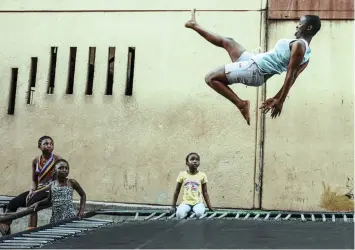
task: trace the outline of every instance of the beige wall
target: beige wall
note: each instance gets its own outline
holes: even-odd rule
[[[175,1],[157,0],[152,0],[148,1],[144,0],[119,1],[113,0],[98,1],[90,0],[60,0],[62,1],[54,0],[33,0],[29,2],[25,0],[2,0],[0,6],[0,10],[46,10],[174,10],[172,11],[181,10],[189,10],[193,8],[208,10],[252,10],[256,11],[266,7],[266,0],[259,0],[239,1],[227,0],[222,3],[218,0],[211,0],[207,1],[201,0],[196,0],[192,3],[188,0]]]
[[[188,20],[190,12],[88,13],[48,13],[0,14],[0,20],[3,36],[7,38],[1,49],[1,81],[6,90],[2,92],[1,121],[2,125],[1,156],[6,165],[1,165],[5,183],[0,192],[14,195],[28,188],[30,176],[30,161],[39,152],[36,148],[37,139],[45,133],[54,137],[57,152],[70,161],[72,168],[71,175],[81,183],[87,192],[90,200],[170,204],[178,173],[185,168],[185,156],[192,151],[198,152],[202,158],[201,170],[206,172],[210,181],[209,190],[214,206],[225,206],[249,208],[253,207],[254,167],[256,144],[256,119],[257,89],[234,86],[240,95],[252,101],[252,126],[247,126],[236,108],[205,85],[204,78],[207,72],[230,61],[226,52],[209,44],[196,34],[184,28],[184,23]],[[238,39],[251,50],[260,46],[260,12],[216,12],[198,13],[199,21],[207,28]],[[128,46],[136,46],[136,58],[133,97],[124,97],[127,55]],[[10,67],[19,67],[19,82],[14,116],[6,115]],[[113,96],[104,96],[108,46],[116,46],[115,78]],[[93,96],[84,96],[89,46],[96,46],[96,71]],[[27,105],[25,101],[31,56],[39,56],[37,85],[33,104]],[[58,46],[58,56],[56,85],[53,96],[46,93],[50,46]],[[69,46],[78,46],[74,91],[72,96],[65,95],[69,52]],[[250,1],[248,5],[228,1],[223,8],[256,8],[262,4],[257,1]],[[189,9],[187,2],[172,7]]]
[[[331,187],[330,191],[339,191],[338,197],[326,208],[336,208],[343,210],[354,202],[343,197],[349,190],[347,184],[353,187],[353,182],[347,178],[353,179],[354,173],[354,61],[354,25],[354,21],[322,21],[322,29],[311,42],[312,53],[309,66],[299,78],[290,92],[280,117],[274,120],[268,115],[266,120],[265,137],[265,156],[263,198],[263,209],[321,210],[320,204],[324,193],[322,182]],[[269,26],[269,47],[273,46],[279,38],[292,36],[294,32],[296,23],[290,22],[272,22]],[[267,96],[270,97],[277,93],[283,82],[285,74],[270,79],[267,84]],[[325,196],[330,196],[327,192]]]
[[[122,2],[112,1],[99,2],[95,1],[63,1],[60,5],[50,1],[35,1],[30,5],[22,1],[3,1],[0,10],[47,10],[51,9],[70,10],[187,10],[175,12],[51,13],[0,13],[0,28],[5,39],[0,49],[0,80],[2,86],[0,108],[0,156],[3,163],[0,167],[4,184],[0,188],[0,193],[14,195],[27,189],[30,184],[30,160],[39,153],[36,147],[38,138],[44,134],[50,134],[55,140],[55,151],[71,162],[71,176],[80,182],[88,194],[88,200],[170,204],[177,174],[185,168],[184,157],[193,150],[202,156],[201,171],[207,172],[211,199],[214,206],[246,208],[257,207],[258,203],[254,182],[259,176],[259,152],[260,122],[258,110],[261,88],[247,88],[241,85],[231,86],[242,97],[252,101],[252,125],[248,127],[235,107],[204,84],[205,73],[230,61],[229,57],[222,49],[213,47],[192,31],[184,28],[191,8],[218,10],[237,9],[252,10],[247,12],[198,12],[198,19],[206,28],[234,38],[250,50],[264,46],[263,36],[264,28],[259,9],[265,7],[266,1],[227,1],[222,5],[215,1],[199,1],[193,6],[186,1],[153,1],[147,6],[145,1]],[[320,210],[318,206],[322,179],[332,186],[341,185],[353,167],[353,124],[352,107],[353,79],[351,73],[343,75],[342,88],[335,88],[335,74],[329,74],[354,65],[350,58],[350,65],[335,66],[329,61],[348,56],[334,53],[329,54],[328,78],[318,66],[319,55],[324,57],[324,48],[332,48],[341,42],[340,38],[331,38],[329,31],[341,34],[342,29],[350,29],[351,24],[341,24],[337,28],[324,24],[324,32],[311,43],[314,47],[311,65],[292,91],[281,117],[277,121],[267,118],[263,197],[263,207],[270,209],[290,208]],[[134,89],[132,98],[124,96],[128,46],[136,47]],[[89,46],[96,46],[96,64],[93,96],[84,96]],[[20,67],[14,117],[7,115],[8,90],[11,67]],[[54,95],[46,95],[50,46],[58,46],[58,59]],[[114,88],[112,96],[104,96],[107,65],[108,46],[116,47]],[[30,62],[32,55],[39,58],[34,104],[26,105],[26,93],[28,85]],[[73,95],[65,95],[70,45],[78,47]],[[285,23],[269,30],[272,44],[279,37],[293,34],[294,24]],[[282,75],[268,82],[268,96],[278,90],[284,80]],[[342,107],[340,119],[332,119],[323,112],[331,108],[334,115]],[[314,88],[320,89],[324,100],[311,100]],[[307,155],[297,144],[308,140]],[[296,195],[303,198],[309,196],[301,207],[295,200]],[[344,105],[333,107],[343,92]],[[325,141],[337,141],[333,152]],[[303,87],[308,77],[316,87]],[[306,114],[300,100],[309,102]],[[316,186],[305,187],[314,181]],[[352,48],[350,42],[345,47]],[[324,156],[327,151],[329,159]]]

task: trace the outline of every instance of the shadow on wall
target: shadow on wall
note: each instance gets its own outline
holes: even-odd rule
[[[346,186],[349,191],[345,194],[340,194],[339,192],[339,188],[337,188],[333,191],[331,191],[331,187],[323,182],[323,193],[321,197],[321,201],[320,206],[324,208],[329,211],[339,211],[343,212],[350,211],[354,211],[354,204],[353,183],[353,178],[348,178]]]

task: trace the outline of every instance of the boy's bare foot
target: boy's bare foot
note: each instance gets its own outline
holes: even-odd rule
[[[247,99],[247,101],[243,101],[245,102],[239,107],[238,108],[246,121],[247,121],[247,123],[250,127],[250,103]]]
[[[187,22],[185,23],[185,27],[188,28],[193,28],[197,23],[195,19],[195,15],[196,9],[192,9],[194,10],[191,10],[191,19]]]

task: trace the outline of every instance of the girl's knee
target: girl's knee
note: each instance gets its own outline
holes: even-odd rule
[[[197,218],[198,216],[198,218],[204,215],[205,211],[205,208],[201,208],[203,209],[199,209],[195,211],[194,211],[196,215]]]
[[[180,210],[177,210],[176,213],[176,217],[179,219],[181,219],[185,217],[185,212]]]
[[[195,214],[197,218],[202,217],[200,216],[204,215],[205,211],[205,206],[203,204],[199,204],[195,206],[194,209],[193,208]]]
[[[191,208],[188,205],[184,204],[180,204],[177,208],[176,213],[176,217],[180,219],[184,218],[186,214],[190,211]]]
[[[196,211],[195,213],[197,218],[198,218],[204,215],[204,211]]]

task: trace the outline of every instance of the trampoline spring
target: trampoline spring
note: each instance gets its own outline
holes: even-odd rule
[[[139,214],[139,212],[136,212],[135,216],[135,220],[138,220]]]
[[[108,223],[106,222],[92,221],[78,220],[74,220],[70,222],[72,223],[76,223],[88,225],[103,225]]]
[[[22,246],[20,247],[12,245],[8,246],[9,245],[0,245],[0,249],[30,249],[33,247],[27,246]]]
[[[270,216],[270,213],[268,213],[264,219],[264,220],[268,220]]]
[[[162,214],[154,218],[153,219],[153,220],[157,220],[161,218],[166,215],[166,213],[162,213]]]
[[[205,218],[208,214],[206,213],[202,215],[199,219]]]
[[[293,215],[289,214],[283,219],[287,220]]]
[[[144,220],[148,220],[152,218],[152,217],[156,215],[156,212],[155,212],[151,214],[145,218],[144,219]]]
[[[347,217],[345,213],[343,216],[344,222],[347,222]]]
[[[249,219],[250,214],[249,212],[243,219],[246,220],[248,217]]]
[[[326,216],[323,214],[322,213],[322,218],[323,222],[326,222]]]
[[[216,216],[218,214],[216,212],[214,213],[210,216],[208,218],[210,219]]]
[[[26,240],[20,239],[22,240],[5,240],[2,242],[7,243],[16,243],[29,244],[33,245],[31,244],[45,244],[49,242],[50,241],[44,240],[46,241],[40,240]]]
[[[235,217],[235,219],[238,219],[240,215],[238,212]]]
[[[61,232],[47,231],[39,231],[37,232],[32,232],[29,234],[33,235],[31,234],[40,235],[49,235],[60,236],[64,236],[69,234],[65,232]]]
[[[174,213],[168,217],[168,220],[172,219],[176,214],[177,213]]]
[[[56,239],[50,238],[45,238],[41,237],[43,238],[33,237],[13,237],[13,240],[26,241],[40,241],[40,242],[44,241],[49,242],[49,241],[53,241]]]
[[[218,217],[219,219],[222,218],[226,217],[228,214],[228,212],[226,212],[224,213]]]
[[[1,249],[30,249],[34,247],[40,247],[40,244],[36,245],[27,245],[10,243],[1,243],[0,246]]]
[[[278,214],[274,219],[274,220],[278,220],[282,215],[283,214]]]
[[[332,221],[335,222],[335,216],[336,215],[332,214]]]
[[[302,221],[306,221],[304,214],[301,214],[301,219]]]
[[[48,232],[63,233],[78,233],[82,231],[82,230],[64,229],[66,228],[61,229],[55,228],[50,228],[52,229],[48,229],[44,230],[44,232]]]
[[[260,214],[256,214],[253,219],[254,220],[258,219],[260,216]]]
[[[98,222],[107,223],[112,223],[115,221],[111,220],[97,219],[89,218],[85,218],[80,221],[83,221]]]
[[[68,234],[64,234],[50,233],[29,233],[31,234],[23,234],[23,236],[27,236],[30,235],[32,238],[32,236],[37,237],[37,236],[40,237],[48,237],[56,239],[58,239],[68,236]]]
[[[1,241],[0,246],[17,246],[17,249],[20,249],[27,246],[31,248],[36,247],[40,247],[41,245],[41,243],[31,243],[15,242],[2,242]]]
[[[86,231],[90,229],[91,228],[85,227],[71,227],[68,225],[59,225],[59,227],[55,227],[54,229],[60,229],[60,230],[62,229],[70,231]]]
[[[92,228],[97,228],[103,226],[99,224],[86,224],[72,223],[74,224],[70,223],[66,223],[68,224],[58,226],[62,228],[80,229],[86,230]]]
[[[63,238],[63,236],[51,235],[40,234],[36,234],[30,233],[32,234],[23,234],[20,236],[25,237],[40,238],[44,239],[53,240]]]
[[[184,219],[187,217],[187,213],[185,213],[185,215],[181,218]]]
[[[314,214],[311,214],[311,217],[312,221],[315,221],[315,217]]]

